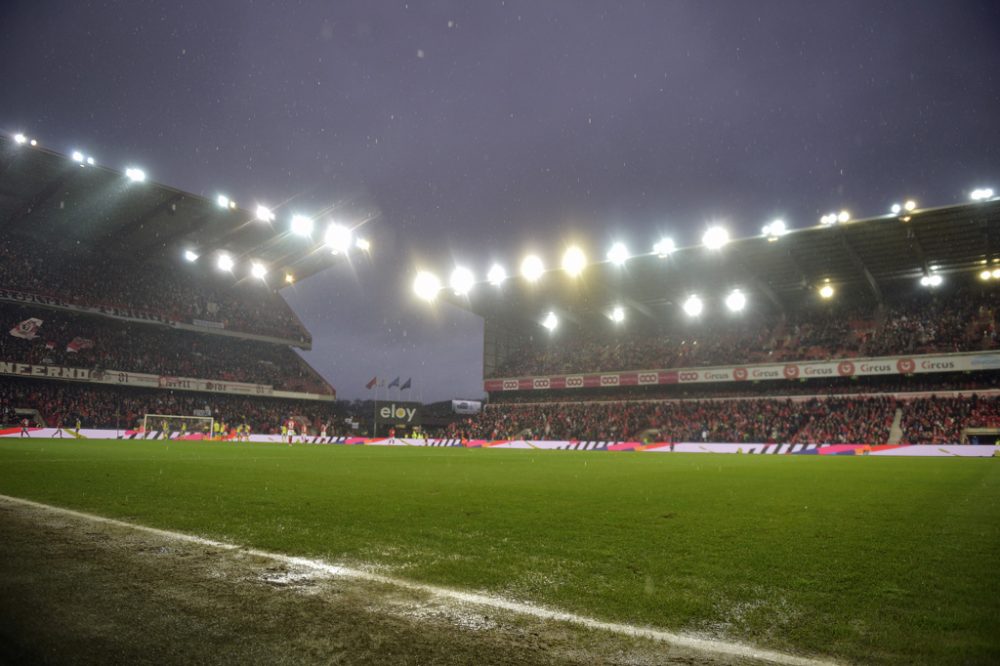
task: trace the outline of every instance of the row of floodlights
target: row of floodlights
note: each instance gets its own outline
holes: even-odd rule
[[[747,304],[747,296],[739,289],[733,289],[724,300],[725,306],[731,312],[737,313],[743,311]],[[697,295],[690,295],[682,304],[683,311],[690,317],[698,317],[704,312],[705,302]],[[624,323],[626,316],[626,309],[621,306],[616,306],[607,312],[608,319],[617,324]],[[558,327],[559,319],[555,312],[549,311],[540,322],[543,327],[551,331]]]
[[[219,252],[216,257],[216,267],[221,271],[231,273],[235,273],[236,262],[232,255],[225,252]],[[260,261],[252,260],[249,265],[249,275],[254,278],[261,280],[265,280],[268,274],[268,269],[266,265]],[[199,254],[193,250],[188,249],[184,253],[184,259],[189,262],[193,263],[197,261],[201,258]],[[284,281],[289,284],[295,283],[294,275],[290,273],[285,273]]]
[[[332,250],[333,254],[347,253],[352,246],[364,251],[369,251],[371,247],[370,242],[364,238],[355,239],[353,231],[344,225],[332,224],[324,233],[324,243]],[[305,237],[311,237],[315,226],[312,218],[297,213],[290,218],[290,230],[293,234]],[[97,165],[95,158],[75,148],[70,154],[70,158],[82,167]],[[262,222],[271,223],[276,219],[275,213],[265,205],[257,205],[254,214],[255,219]],[[147,178],[145,171],[137,167],[129,166],[124,169],[125,176],[132,182],[144,182]],[[215,202],[221,209],[237,210],[237,203],[226,194],[216,194]],[[23,145],[38,146],[38,141],[18,132],[13,138],[16,144]]]

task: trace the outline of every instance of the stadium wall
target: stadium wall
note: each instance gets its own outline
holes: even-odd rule
[[[786,444],[744,443],[740,444],[682,443],[653,443],[597,441],[481,440],[295,436],[295,444],[428,447],[459,447],[466,448],[540,450],[723,454],[913,456],[924,457],[992,457],[1000,450],[1000,446],[986,445],[940,445]],[[64,439],[143,440],[162,440],[162,433],[155,431],[81,429],[78,436],[67,427],[63,432]],[[250,441],[257,443],[285,443],[288,439],[280,435],[250,434]],[[173,432],[170,440],[179,444],[198,444],[202,436]],[[57,438],[56,428],[29,428],[31,438]],[[0,438],[21,439],[21,428],[0,429]]]

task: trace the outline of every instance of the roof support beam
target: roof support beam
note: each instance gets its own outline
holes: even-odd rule
[[[45,203],[59,192],[67,181],[71,179],[76,172],[75,170],[69,170],[58,178],[54,180],[27,201],[23,210],[18,214],[12,215],[1,227],[5,229],[9,228],[32,214],[34,210]]]
[[[122,244],[126,243],[131,234],[143,228],[147,222],[156,216],[172,208],[177,203],[184,198],[184,193],[176,192],[158,204],[152,207],[146,212],[136,218],[119,229],[115,229],[107,234],[105,238],[118,238]]]
[[[785,305],[770,286],[757,276],[756,274],[737,252],[734,249],[730,251],[737,265],[745,275],[745,277],[754,289],[764,294],[772,303],[780,313],[785,314]]]
[[[925,253],[913,226],[902,223],[900,227],[904,232],[905,238],[910,250],[917,259],[925,276],[929,276],[931,271]]]
[[[860,256],[851,244],[843,227],[838,227],[839,238],[843,248],[854,265],[861,272],[869,286],[870,290],[879,306],[883,304],[883,295],[877,282],[869,270]]]

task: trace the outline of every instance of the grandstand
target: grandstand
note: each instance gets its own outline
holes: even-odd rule
[[[147,181],[130,168],[126,174],[97,165],[82,155],[63,155],[14,138],[0,136],[0,314],[6,326],[0,340],[0,413],[8,423],[27,415],[40,424],[82,422],[83,427],[133,428],[145,413],[210,414],[229,423],[249,422],[257,432],[273,432],[289,417],[313,428],[334,419],[336,391],[294,351],[311,349],[311,336],[277,291],[330,266],[331,252],[309,237],[282,231],[266,208],[251,212],[226,199],[211,200]]]
[[[1000,276],[1000,200],[992,198],[967,204],[925,209],[910,205],[879,217],[836,222],[828,217],[819,226],[731,241],[714,250],[702,245],[592,264],[578,276],[552,270],[536,281],[516,277],[497,285],[482,284],[462,295],[441,291],[446,301],[484,317],[484,386],[491,403],[482,414],[455,425],[453,432],[467,437],[725,442],[884,443],[956,443],[970,439],[993,442],[998,420],[996,381],[1000,358],[997,335]]]

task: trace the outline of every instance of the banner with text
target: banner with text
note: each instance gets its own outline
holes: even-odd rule
[[[792,380],[883,375],[903,375],[1000,369],[1000,351],[993,352],[817,361],[702,368],[689,368],[608,373],[593,373],[555,376],[490,379],[484,381],[485,391],[514,391],[703,383],[778,380]]]

